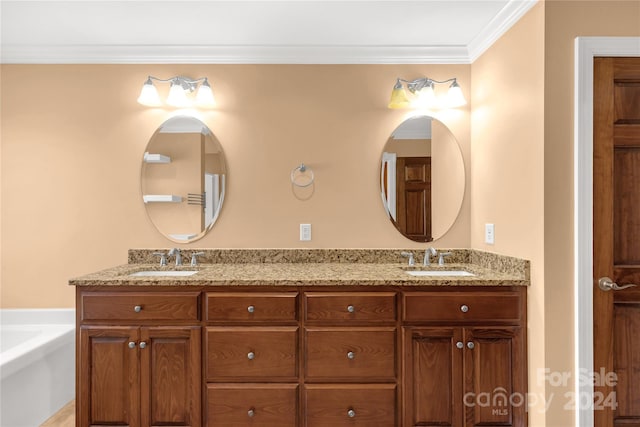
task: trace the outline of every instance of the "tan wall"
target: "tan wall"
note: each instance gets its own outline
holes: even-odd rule
[[[640,1],[548,1],[546,5],[545,84],[545,199],[544,203],[545,227],[544,239],[545,269],[545,298],[544,302],[546,330],[545,336],[546,356],[545,364],[551,371],[570,372],[574,371],[573,310],[573,225],[573,179],[574,39],[579,36],[640,36]],[[574,424],[574,413],[554,405],[547,417],[547,427],[562,427]],[[557,386],[547,391],[560,395],[567,389]]]
[[[539,3],[485,53],[472,64],[472,88],[471,243],[474,248],[525,258],[531,261],[531,287],[528,293],[529,393],[541,399],[546,395],[544,385],[536,381],[536,371],[545,364],[544,267],[544,41],[544,3]],[[529,409],[530,426],[544,426],[545,418],[543,402]],[[493,223],[495,227],[495,245],[484,244],[484,223]]]
[[[2,307],[73,307],[73,290],[66,285],[69,278],[126,262],[128,248],[177,246],[160,235],[147,218],[140,191],[141,158],[150,137],[171,111],[141,107],[135,100],[147,75],[210,77],[219,108],[199,114],[223,146],[228,168],[227,192],[219,220],[208,235],[187,247],[265,248],[270,247],[354,248],[359,247],[425,247],[402,237],[388,220],[380,200],[379,158],[390,133],[411,113],[385,108],[396,77],[413,78],[425,76],[440,80],[456,76],[469,100],[470,65],[99,65],[2,65],[2,136]],[[468,166],[470,151],[470,120],[468,108],[435,114],[455,133]],[[469,190],[468,186],[462,213],[451,231],[435,243],[440,247],[469,247]],[[304,161],[315,173],[314,194],[307,200],[297,199],[289,179],[291,170]],[[313,224],[313,241],[299,241],[299,223]]]
[[[460,151],[459,146],[452,133],[438,121],[432,121],[432,141],[437,142],[432,145],[431,179],[432,185],[432,203],[434,207],[432,213],[432,236],[443,236],[446,231],[457,219],[461,200],[462,190],[465,186],[465,164],[460,161]]]

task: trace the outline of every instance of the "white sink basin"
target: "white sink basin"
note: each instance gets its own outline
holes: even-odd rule
[[[168,276],[175,277],[179,277],[190,276],[195,274],[199,271],[174,270],[169,270],[165,271],[159,270],[154,270],[150,271],[141,271],[129,274],[131,276],[146,277],[164,277]]]
[[[467,271],[461,270],[413,270],[405,272],[408,274],[414,276],[441,277],[446,276],[444,277],[459,276],[475,276],[474,274]]]

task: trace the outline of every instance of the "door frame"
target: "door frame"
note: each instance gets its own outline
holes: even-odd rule
[[[574,377],[577,402],[581,402],[580,396],[593,396],[593,385],[580,383],[580,374],[593,371],[593,239],[593,57],[640,57],[640,37],[576,37],[574,45],[575,58],[574,67],[574,304],[575,368]],[[577,427],[591,427],[594,423],[593,411],[589,408],[582,408],[578,405],[575,422]]]

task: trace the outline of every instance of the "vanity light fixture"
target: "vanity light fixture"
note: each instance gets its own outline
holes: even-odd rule
[[[411,108],[455,108],[467,104],[456,78],[440,81],[434,80],[429,78],[423,77],[411,81],[398,78],[393,88],[388,108],[392,109]],[[440,98],[436,96],[435,89],[435,84],[445,84],[451,82],[446,97]],[[410,100],[405,90],[405,86],[413,96]]]
[[[196,79],[192,79],[182,76],[178,76],[165,79],[160,79],[149,75],[145,82],[137,101],[144,106],[157,107],[164,105],[153,82],[167,83],[171,84],[168,95],[166,99],[166,103],[171,106],[181,108],[196,106],[207,108],[213,108],[215,105],[212,89],[206,77]],[[197,90],[194,102],[189,95]]]

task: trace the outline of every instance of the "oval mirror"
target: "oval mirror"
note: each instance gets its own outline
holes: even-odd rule
[[[147,146],[143,157],[141,177],[141,188],[146,211],[154,226],[167,238],[177,243],[188,243],[201,238],[212,228],[218,217],[225,197],[226,162],[221,145],[206,125],[195,117],[177,116],[167,120],[155,131]]]
[[[465,183],[464,163],[459,145],[451,131],[441,122],[429,116],[418,116],[407,119],[397,127],[389,138],[383,150],[380,172],[380,181],[383,206],[393,225],[407,238],[419,242],[428,242],[441,237],[451,228],[459,213],[464,195]]]

